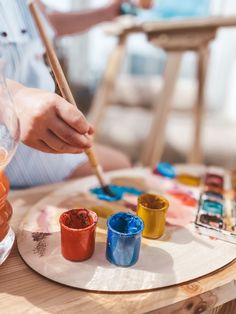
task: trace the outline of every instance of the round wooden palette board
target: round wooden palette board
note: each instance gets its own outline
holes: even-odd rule
[[[205,236],[198,235],[194,229],[194,225],[190,223],[183,227],[167,225],[165,235],[157,240],[142,239],[140,257],[136,265],[129,268],[116,267],[108,262],[105,257],[106,239],[106,218],[113,212],[127,210],[123,204],[99,201],[87,191],[97,184],[96,178],[90,177],[79,181],[65,183],[64,187],[54,192],[35,205],[24,218],[19,229],[17,240],[20,254],[26,263],[37,272],[46,277],[59,283],[78,288],[95,291],[114,292],[138,291],[165,287],[189,281],[218,270],[236,258],[235,245],[229,243],[211,239]],[[82,262],[70,262],[63,258],[60,252],[60,231],[58,219],[61,213],[67,209],[77,207],[93,208],[100,215],[96,235],[96,246],[94,254],[89,260]],[[161,193],[173,187],[173,181],[163,179],[157,176],[152,175],[149,170],[135,168],[135,169],[110,173],[108,177],[117,178],[115,182],[123,182]],[[170,201],[174,201],[173,206],[177,204],[173,199],[168,197]],[[179,206],[174,211],[181,211]]]

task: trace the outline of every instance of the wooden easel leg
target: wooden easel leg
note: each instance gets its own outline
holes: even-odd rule
[[[193,145],[189,158],[189,162],[192,163],[200,163],[202,160],[202,144],[201,137],[203,121],[204,111],[204,89],[205,85],[206,73],[208,58],[208,45],[204,45],[199,48],[198,53],[198,67],[197,71],[198,81],[198,91],[196,104],[194,110],[194,134]]]
[[[102,120],[105,109],[109,102],[114,88],[115,82],[119,73],[123,59],[125,51],[125,47],[126,37],[125,35],[119,37],[119,40],[117,45],[111,54],[109,58],[107,66],[101,83],[97,91],[93,101],[91,110],[89,114],[89,120],[93,126],[97,129]]]
[[[183,52],[175,51],[169,51],[167,57],[167,61],[163,79],[163,85],[161,93],[155,107],[154,115],[151,128],[144,150],[142,161],[144,166],[149,166],[154,167],[156,163],[160,161],[163,152],[165,139],[165,131],[167,122],[168,114],[170,109],[173,96],[178,75]]]

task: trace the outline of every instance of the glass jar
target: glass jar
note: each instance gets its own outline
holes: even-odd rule
[[[7,178],[2,171],[1,173],[0,171],[0,265],[6,259],[10,252],[10,250],[13,244],[15,236],[13,231],[10,227],[9,225],[9,221],[12,215],[12,208],[10,204],[7,200],[7,196],[9,189],[9,184]]]
[[[12,208],[7,199],[9,188],[9,183],[7,178],[4,174],[3,171],[6,165],[9,163],[15,152],[17,144],[19,140],[19,124],[7,86],[4,74],[4,62],[2,58],[0,58],[0,266],[9,254],[11,249],[14,242],[15,236],[13,231],[8,224],[12,214]]]

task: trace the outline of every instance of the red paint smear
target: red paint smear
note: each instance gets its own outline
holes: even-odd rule
[[[180,200],[181,203],[186,206],[190,206],[195,208],[197,205],[197,200],[187,193],[182,191],[172,190],[170,190],[166,192],[171,195],[177,199]]]
[[[166,220],[168,224],[178,226],[185,226],[194,221],[195,216],[194,212],[195,212],[193,208],[188,206],[184,206],[179,200],[172,198],[170,200],[169,196],[168,198],[170,205],[167,211],[167,213]]]

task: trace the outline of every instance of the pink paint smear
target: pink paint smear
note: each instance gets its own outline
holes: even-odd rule
[[[166,220],[168,224],[178,226],[183,226],[183,227],[194,221],[195,215],[195,211],[193,207],[191,207],[183,205],[181,201],[172,197],[168,196],[167,198],[169,201],[170,205],[167,211],[167,213]]]
[[[48,233],[50,228],[49,229],[48,217],[47,210],[45,209],[41,209],[39,213],[39,215],[37,219],[38,228],[41,232]]]

